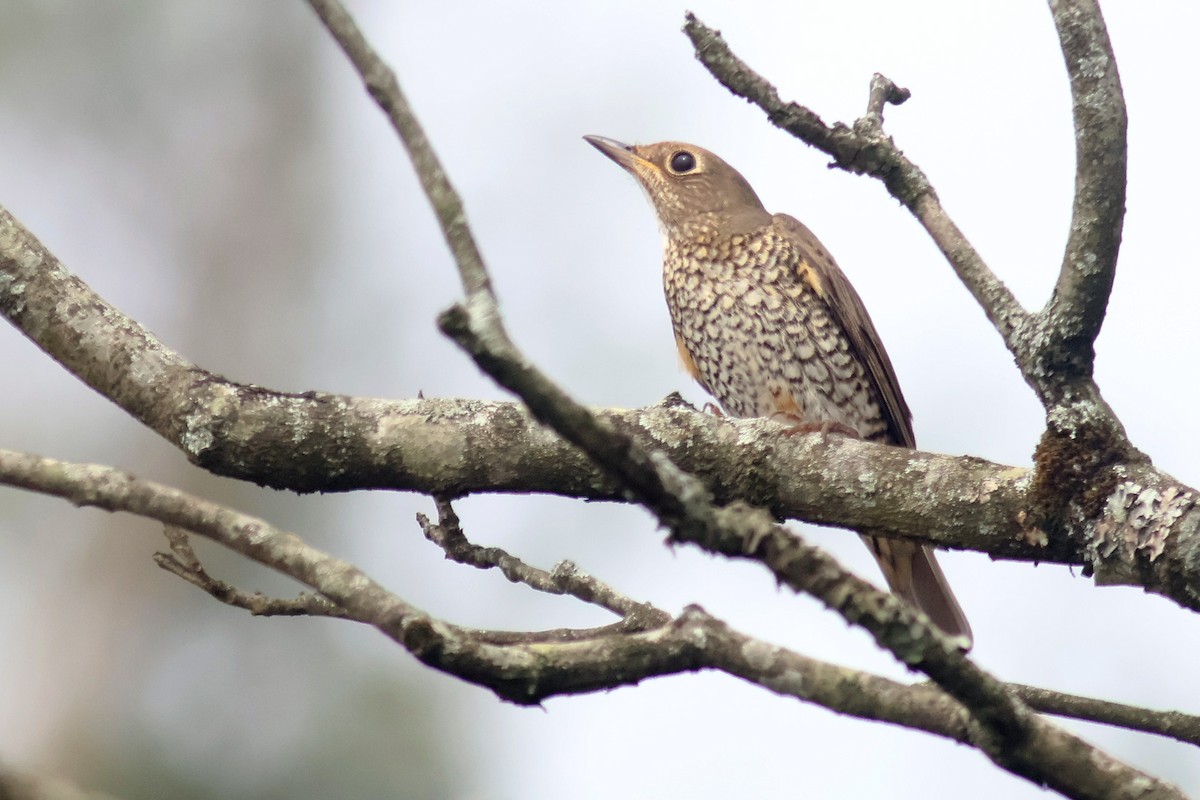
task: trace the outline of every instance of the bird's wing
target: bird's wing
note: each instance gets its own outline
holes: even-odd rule
[[[902,395],[894,369],[861,299],[833,258],[815,236],[803,223],[786,214],[776,214],[773,218],[774,226],[798,246],[801,255],[800,276],[826,303],[834,320],[842,326],[878,395],[889,431],[895,443],[915,448],[915,439],[911,423],[911,413]]]

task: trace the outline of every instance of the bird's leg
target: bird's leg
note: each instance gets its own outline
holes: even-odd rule
[[[702,408],[702,412],[711,414],[718,417],[724,417],[726,416],[719,406],[711,402],[706,402]]]

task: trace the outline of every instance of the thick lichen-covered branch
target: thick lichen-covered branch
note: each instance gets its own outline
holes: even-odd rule
[[[10,215],[0,209],[0,312],[54,359],[213,473],[279,488],[305,492],[383,488],[416,491],[450,497],[477,492],[539,492],[591,499],[626,500],[621,483],[597,468],[580,450],[546,430],[520,404],[454,399],[386,400],[316,392],[286,393],[230,381],[198,367],[106,301],[70,272]],[[684,470],[700,476],[722,502],[743,497],[782,516],[928,536],[944,545],[985,549],[999,556],[1078,563],[1083,549],[1031,548],[1022,544],[1025,470],[818,435],[781,438],[772,422],[720,420],[697,412],[678,400],[642,409],[597,411],[607,427],[665,453]]]

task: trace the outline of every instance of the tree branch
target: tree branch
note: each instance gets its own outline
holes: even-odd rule
[[[611,587],[579,569],[569,561],[562,562],[549,572],[532,567],[500,548],[474,545],[466,537],[461,528],[460,521],[449,500],[436,497],[439,519],[435,525],[423,514],[417,514],[417,519],[427,538],[444,550],[448,559],[482,569],[499,569],[510,581],[524,584],[537,591],[560,595],[566,594],[589,604],[599,606],[621,617],[626,630],[642,630],[666,625],[671,619],[669,614],[648,604],[639,602],[617,592]]]
[[[192,549],[187,531],[178,527],[167,525],[164,529],[171,553],[154,553],[154,561],[158,566],[206,592],[215,599],[228,605],[246,610],[256,616],[323,616],[337,618],[348,618],[346,613],[323,596],[304,593],[293,599],[271,598],[258,593],[245,592],[210,575]]]
[[[1044,371],[1066,378],[1091,377],[1094,358],[1094,343],[1103,322],[1113,282],[1122,233],[1127,179],[1127,114],[1113,50],[1096,0],[1050,0],[1049,4],[1061,45],[1071,87],[1076,146],[1075,194],[1069,239],[1052,299],[1038,316],[1039,327],[1044,334],[1037,352]]]
[[[1046,714],[1082,720],[1169,737],[1187,743],[1200,746],[1200,717],[1175,711],[1169,712],[1157,711],[1134,706],[1048,690],[1043,688],[1013,684],[1010,688],[1032,708]]]
[[[428,666],[486,687],[512,702],[531,704],[553,695],[587,692],[637,682],[649,676],[697,669],[700,650],[671,624],[647,633],[630,634],[613,630],[587,637],[558,637],[467,629],[435,619],[382,588],[355,566],[309,546],[293,534],[273,528],[269,523],[172,488],[140,479],[112,467],[64,462],[0,449],[0,483],[66,499],[75,504],[131,513],[207,538],[312,587],[344,612],[344,617],[375,626]]]
[[[574,447],[544,429],[517,404],[450,399],[385,400],[310,392],[295,395],[237,383],[196,367],[74,277],[12,216],[0,209],[0,312],[58,362],[215,474],[302,492],[386,488],[449,496],[479,492],[543,492],[588,499],[625,500],[620,483],[600,471]],[[850,526],[864,525],[895,533],[922,532],[944,545],[981,547],[1002,556],[1082,564],[1086,540],[1080,536],[1071,547],[1054,553],[1018,520],[1018,513],[1029,506],[1026,470],[969,459],[956,459],[834,437],[808,436],[778,437],[776,425],[757,420],[735,421],[699,414],[680,401],[671,401],[643,410],[598,412],[611,427],[667,453],[681,468],[702,476],[722,503],[741,497],[783,516]]]
[[[620,483],[594,466],[579,450],[543,429],[518,405],[467,400],[382,400],[315,392],[285,393],[230,381],[196,366],[103,299],[71,273],[7,212],[0,208],[0,313],[61,364],[183,451],[192,462],[216,474],[302,492],[386,488],[449,496],[480,492],[543,492],[588,499],[627,500]],[[778,437],[776,425],[765,421],[716,419],[673,400],[633,411],[597,411],[607,426],[666,455],[681,468],[702,478],[720,505],[741,497],[779,516],[921,538],[942,547],[975,549],[1000,558],[1082,565],[1105,584],[1136,584],[1200,611],[1200,536],[1193,489],[1143,463],[1122,465],[1123,452],[1094,445],[1102,440],[1073,434],[1067,419],[1039,449],[1037,481],[1025,469],[817,435]],[[1055,511],[1077,495],[1080,501],[1069,514]]]
[[[482,293],[490,295],[492,290],[480,253],[469,231],[462,207],[423,130],[404,97],[395,74],[378,55],[363,36],[352,18],[338,0],[308,0],[309,4],[356,68],[371,96],[384,112],[403,142],[455,260],[459,265],[465,293],[470,297]]]

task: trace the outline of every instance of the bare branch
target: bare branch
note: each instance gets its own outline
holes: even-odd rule
[[[439,162],[419,122],[407,103],[394,73],[378,55],[362,35],[352,18],[338,0],[308,0],[310,5],[357,69],[370,95],[385,113],[403,142],[456,261],[459,265],[465,293],[470,297],[483,293],[491,295],[492,289],[478,249],[469,231],[461,203]]]
[[[1159,711],[1049,690],[1043,688],[1014,684],[1010,687],[1032,708],[1042,713],[1082,720],[1164,736],[1200,747],[1200,716],[1192,715],[1174,711],[1170,712]]]
[[[473,356],[482,369],[529,402],[548,409],[544,420],[562,435],[585,449],[602,465],[613,468],[631,490],[669,528],[675,540],[697,544],[712,552],[762,561],[784,583],[798,591],[810,593],[851,622],[867,629],[879,643],[908,665],[924,672],[971,710],[996,739],[997,749],[983,748],[1003,765],[1030,778],[1040,774],[1039,757],[1031,751],[1013,761],[1007,761],[1017,749],[1013,742],[1029,737],[1030,716],[999,682],[963,658],[955,641],[943,635],[924,617],[893,596],[880,591],[840,567],[824,553],[808,545],[772,521],[766,513],[738,502],[717,510],[703,485],[671,464],[662,454],[642,451],[637,442],[613,435],[609,440],[595,433],[595,421],[586,417],[587,411],[569,399],[558,400],[537,395],[546,379],[525,364],[515,364],[493,351],[470,330],[465,311],[454,310],[443,316],[443,328]]]
[[[608,635],[595,634],[585,638],[478,631],[455,626],[432,617],[385,590],[356,567],[309,546],[293,534],[273,528],[268,523],[170,487],[139,479],[126,472],[100,465],[75,464],[0,449],[0,483],[64,498],[78,505],[131,513],[200,535],[310,586],[346,612],[344,617],[373,625],[429,666],[489,688],[505,699],[528,704],[552,695],[587,692],[637,682],[647,677],[698,668],[700,649],[670,625],[649,634],[607,630]]]
[[[623,630],[642,630],[667,624],[671,619],[669,614],[649,604],[637,602],[583,571],[568,561],[561,562],[550,572],[531,567],[500,548],[474,545],[467,538],[461,528],[460,521],[448,499],[436,498],[439,520],[435,525],[424,514],[418,514],[417,519],[427,538],[445,551],[447,558],[482,569],[498,568],[511,582],[521,583],[540,592],[569,595],[586,603],[604,608],[619,616],[628,623]]]
[[[196,586],[222,603],[249,611],[254,616],[324,616],[338,618],[349,618],[346,613],[323,596],[304,593],[293,599],[271,598],[258,593],[248,593],[211,576],[203,566],[190,544],[188,533],[180,528],[168,525],[164,529],[171,553],[154,553],[155,563],[165,570]]]
[[[180,401],[170,393],[191,389],[193,364],[163,345],[134,320],[98,298],[84,282],[69,273],[61,263],[7,211],[0,208],[0,312],[49,355],[144,424],[157,431],[179,429],[179,439],[187,435],[186,421],[171,419]],[[144,382],[122,380],[131,372],[148,376],[172,375],[175,379],[165,395],[149,391]],[[98,305],[87,302],[92,298],[99,300]]]
[[[1200,520],[1188,510],[1195,491],[1151,467],[1138,452],[1111,444],[1113,429],[1098,436],[1093,429],[1107,420],[1120,429],[1100,399],[1080,388],[1069,411],[1049,415],[1052,435],[1038,447],[1036,481],[1023,469],[815,435],[780,438],[771,423],[714,419],[677,400],[640,410],[597,411],[604,427],[666,454],[685,471],[699,475],[722,504],[742,497],[780,516],[922,538],[943,547],[977,549],[997,557],[1083,565],[1105,583],[1132,583],[1169,597],[1187,608],[1200,609],[1200,577],[1191,565],[1200,562]],[[318,393],[283,393],[232,382],[191,364],[72,275],[8,213],[0,209],[0,313],[68,369],[186,453],[190,460],[214,473],[295,491],[389,488],[452,496],[475,492],[548,492],[572,498],[630,500],[621,484],[569,443],[546,431],[518,405],[454,399],[387,400]],[[1126,524],[1130,485],[1148,493],[1136,522],[1152,527],[1167,544],[1161,553]],[[1098,547],[1094,532],[1104,532],[1109,544]],[[520,358],[509,343],[508,358]],[[1152,498],[1174,497],[1167,505]]]
[[[427,619],[421,612],[393,596],[354,567],[306,545],[293,534],[277,530],[264,521],[167,486],[139,479],[127,472],[100,465],[71,463],[0,449],[0,483],[66,499],[79,506],[92,506],[110,511],[122,511],[155,520],[167,526],[204,536],[256,561],[290,576],[316,589],[345,610],[347,617],[363,621],[385,620],[397,629],[384,631],[392,635],[410,621]],[[195,571],[186,554],[180,562],[184,571]]]
[[[466,400],[385,400],[319,393],[291,394],[234,383],[195,366],[107,302],[69,272],[9,214],[0,210],[0,312],[55,359],[183,451],[195,463],[217,474],[302,492],[387,488],[450,496],[475,492],[545,492],[590,499],[625,500],[622,487],[575,448],[539,425],[519,405]],[[1025,507],[1022,469],[901,450],[837,437],[802,436],[780,439],[773,424],[724,420],[697,413],[679,400],[642,410],[600,412],[607,425],[668,453],[683,469],[702,475],[723,503],[740,496],[771,507],[778,515],[851,526],[864,525],[891,532],[918,531],[968,546],[1002,550],[1025,539],[1016,514]],[[1074,554],[1026,547],[1023,558],[1083,564],[1085,538],[1074,539]],[[877,494],[866,503],[856,488],[867,475]],[[883,507],[896,512],[889,521],[878,518]]]
[[[443,329],[464,347],[483,370],[544,412],[538,417],[590,454],[601,466],[611,469],[672,533],[672,537],[720,554],[757,560],[767,566],[781,583],[814,596],[848,621],[867,629],[879,644],[907,665],[926,674],[963,705],[983,730],[973,743],[1002,768],[1071,797],[1134,796],[1134,789],[1162,797],[1182,797],[1178,790],[1119,761],[1036,717],[1005,685],[962,656],[955,641],[941,633],[925,616],[891,595],[878,590],[837,565],[827,554],[802,542],[760,510],[738,502],[716,509],[705,487],[693,477],[680,471],[661,452],[645,453],[635,441],[616,436],[592,446],[597,426],[594,420],[580,420],[588,411],[569,400],[537,395],[543,378],[525,363],[515,363],[489,350],[483,340],[474,336],[462,310],[454,309],[442,317]]]
[[[1045,334],[1037,352],[1045,372],[1059,375],[1060,381],[1076,377],[1091,377],[1094,358],[1093,344],[1104,319],[1116,268],[1125,211],[1127,147],[1127,115],[1115,58],[1099,6],[1094,0],[1048,0],[1060,41],[1071,87],[1076,146],[1075,194],[1070,232],[1054,295],[1039,316],[1039,327]]]

